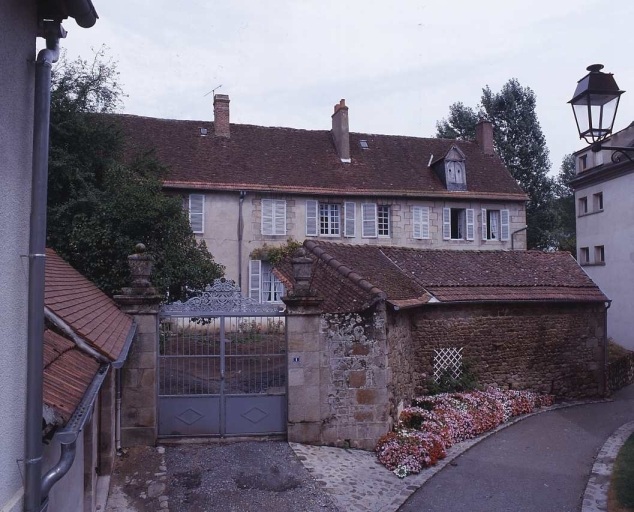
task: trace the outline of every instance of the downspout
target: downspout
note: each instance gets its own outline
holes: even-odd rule
[[[240,289],[242,290],[242,253],[243,233],[244,229],[243,214],[243,203],[246,196],[246,192],[242,190],[239,194],[239,214],[237,234],[238,234],[238,284]]]
[[[609,396],[611,390],[609,388],[609,377],[608,370],[609,364],[608,355],[608,336],[607,332],[608,322],[608,310],[611,306],[612,299],[605,302],[604,329],[604,337],[603,341],[604,349],[604,367],[603,371],[604,391],[604,396]]]
[[[511,233],[511,250],[514,250],[514,237],[516,234],[521,232],[527,230],[528,226],[523,227]]]
[[[28,314],[27,394],[26,399],[25,456],[25,498],[24,507],[27,512],[39,511],[42,503],[41,484],[42,460],[43,362],[44,299],[46,225],[50,105],[51,73],[52,66],[59,58],[59,39],[65,36],[65,31],[59,22],[44,22],[43,30],[47,48],[40,51],[36,60],[34,102],[33,160],[32,180],[29,255]]]

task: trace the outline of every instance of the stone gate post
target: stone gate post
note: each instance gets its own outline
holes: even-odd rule
[[[158,401],[157,372],[159,325],[158,316],[161,297],[151,285],[150,278],[153,262],[152,256],[145,253],[146,247],[139,243],[135,248],[136,252],[128,257],[132,279],[132,286],[122,290],[121,294],[114,297],[120,306],[121,310],[133,317],[137,324],[137,333],[131,346],[128,358],[122,369],[122,384],[121,441],[123,447],[138,445],[155,445],[158,431],[157,416]]]

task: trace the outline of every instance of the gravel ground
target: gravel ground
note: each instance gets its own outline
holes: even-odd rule
[[[165,458],[170,511],[208,512],[231,512],[272,511],[279,512],[316,511],[337,512],[337,508],[326,491],[319,486],[297,458],[292,449],[284,442],[269,441],[265,442],[245,442],[225,444],[186,445],[166,446]]]

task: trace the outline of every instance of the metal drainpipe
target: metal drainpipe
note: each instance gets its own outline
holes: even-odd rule
[[[122,369],[115,369],[116,388],[115,423],[115,443],[116,451],[117,455],[122,455],[121,436],[121,415],[122,393]]]
[[[608,310],[611,306],[612,300],[608,300],[605,304],[604,327],[604,364],[604,372],[603,376],[604,384],[604,396],[608,396],[610,392],[609,387],[609,381],[608,368],[609,364],[608,359],[608,336],[607,332],[608,322]]]
[[[242,265],[241,267],[242,253],[243,231],[244,230],[243,215],[243,203],[246,196],[246,191],[240,191],[239,196],[239,209],[238,232],[238,284],[240,289],[242,290]]]
[[[528,226],[523,227],[511,233],[511,250],[514,250],[514,237],[516,234],[521,232],[527,230]]]
[[[51,71],[52,66],[59,58],[59,39],[65,36],[65,31],[59,22],[45,22],[46,49],[40,51],[36,60],[34,106],[33,159],[31,205],[29,253],[27,384],[25,443],[25,498],[24,507],[27,512],[39,511],[42,501],[41,484],[42,468],[43,354],[44,305],[45,255],[49,135]]]

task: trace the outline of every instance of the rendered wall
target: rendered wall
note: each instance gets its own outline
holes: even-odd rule
[[[0,202],[0,269],[0,345],[3,349],[0,364],[0,467],[0,510],[14,511],[21,510],[23,487],[20,471],[24,471],[23,459],[24,455],[24,434],[26,382],[27,312],[28,260],[23,256],[28,254],[30,199],[32,164],[33,96],[36,25],[35,1],[7,0],[0,2],[0,19],[2,23],[2,43],[0,47]]]
[[[470,250],[509,250],[512,246],[518,250],[526,249],[526,235],[524,230],[515,235],[513,244],[509,241],[482,240],[481,223],[481,208],[510,210],[510,234],[526,226],[524,202],[493,202],[469,200],[462,201],[360,198],[346,198],[338,196],[325,196],[318,199],[323,202],[330,202],[342,205],[344,201],[356,202],[356,237],[306,237],[306,200],[317,198],[299,195],[287,196],[275,195],[247,194],[242,203],[243,223],[243,236],[241,266],[243,283],[239,283],[238,246],[238,225],[240,201],[238,192],[207,194],[205,200],[204,233],[198,236],[204,239],[215,260],[226,266],[226,277],[233,280],[246,290],[248,281],[248,263],[252,252],[266,244],[273,247],[285,244],[290,237],[300,242],[307,238],[350,244],[387,245],[431,249]],[[475,240],[442,240],[442,207],[471,208],[475,209]],[[391,237],[363,238],[361,234],[361,204],[366,202],[390,205],[391,219]],[[261,235],[261,199],[263,198],[286,199],[286,235]],[[413,239],[412,206],[430,206],[430,239],[423,240]]]
[[[85,441],[84,437],[85,433],[82,431],[79,435],[76,442],[76,453],[74,462],[66,475],[54,485],[49,496],[49,503],[48,512],[77,512],[84,511],[84,476],[85,464],[84,453]],[[43,456],[43,475],[58,462],[61,452],[59,443],[54,440],[50,444],[45,446]]]

